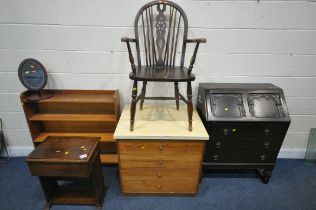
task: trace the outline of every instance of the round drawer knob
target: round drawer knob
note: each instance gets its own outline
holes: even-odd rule
[[[214,161],[218,160],[219,156],[218,155],[214,155],[213,158],[213,160],[216,160]]]
[[[265,129],[264,132],[266,136],[270,135],[270,130],[269,129]]]
[[[158,189],[160,190],[161,189],[161,185],[158,185]]]
[[[161,160],[160,160],[159,163],[159,165],[161,165],[165,162]]]
[[[270,148],[270,144],[271,143],[268,142],[264,143],[264,145],[265,149],[269,149]]]
[[[221,142],[216,142],[216,148],[221,148],[222,145]]]
[[[159,171],[158,176],[159,177],[161,177],[161,173]]]
[[[263,162],[266,158],[266,156],[265,155],[261,155],[260,157]]]
[[[159,147],[160,151],[164,150],[163,149],[163,146],[162,145]]]

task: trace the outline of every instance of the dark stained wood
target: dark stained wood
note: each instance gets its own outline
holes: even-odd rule
[[[131,105],[130,120],[131,124],[130,127],[130,131],[133,131],[134,127],[134,121],[136,109],[137,97],[137,82],[138,81],[134,80],[132,92],[132,100]]]
[[[192,115],[193,111],[192,96],[192,89],[191,82],[188,82],[187,87],[187,108],[189,123],[189,131],[192,131]]]
[[[115,148],[116,143],[113,137],[113,135],[120,116],[120,100],[118,90],[43,90],[52,96],[51,98],[44,100],[33,102],[27,100],[27,96],[29,95],[29,91],[23,92],[21,95],[21,101],[33,141],[35,146],[37,146],[47,138],[51,136],[72,137],[100,137],[100,145],[102,149],[102,153],[110,152],[111,155],[117,155]],[[103,161],[102,163],[106,164],[108,163]],[[112,160],[109,164],[113,164]]]
[[[174,82],[175,86],[175,98],[171,98],[176,101],[177,110],[179,106],[179,100],[187,101],[191,103],[191,99],[185,100],[179,93],[178,82],[187,82],[195,80],[195,76],[191,73],[195,62],[198,49],[200,43],[206,43],[206,38],[190,39],[187,38],[188,30],[188,22],[186,14],[180,6],[171,1],[161,1],[157,0],[145,4],[137,13],[134,23],[135,38],[129,38],[123,37],[120,41],[126,42],[128,50],[132,71],[129,76],[133,81],[143,81],[143,87],[140,95],[132,99],[131,113],[130,130],[133,131],[135,110],[134,109],[138,100],[141,100],[140,109],[142,109],[145,97],[147,81],[162,82]],[[187,43],[195,43],[196,45],[190,63],[189,68],[184,68],[184,63]],[[137,67],[134,63],[134,57],[130,46],[130,42],[134,42],[136,46],[137,60]],[[193,117],[189,115],[190,131],[192,130],[192,123],[190,120]],[[142,60],[144,60],[146,65],[142,65]],[[178,54],[181,59],[176,59]],[[155,97],[158,100],[162,97]],[[189,109],[188,114],[192,113]],[[190,103],[187,108],[190,109]],[[179,64],[175,63],[180,60]]]
[[[42,142],[49,137],[55,137],[53,136],[64,137],[99,137],[100,139],[100,143],[103,142],[115,142],[115,140],[113,138],[113,133],[64,133],[60,132],[58,133],[54,133],[42,132],[44,133],[40,133],[33,141],[38,143]]]
[[[284,94],[282,89],[270,83],[200,83],[199,88],[199,99],[197,102],[197,110],[210,136],[211,141],[207,141],[205,151],[203,166],[205,170],[212,169],[256,169],[263,183],[268,183],[272,173],[276,160],[290,124],[290,117],[286,103]],[[256,101],[256,111],[252,108],[255,99]],[[254,111],[261,114],[257,117]]]
[[[143,108],[144,101],[146,93],[146,89],[147,81],[143,81],[142,92],[140,96],[141,96],[141,97],[140,101],[141,99],[140,106],[140,110],[144,109]]]
[[[180,100],[179,89],[178,82],[173,83],[175,84],[175,91],[176,105],[178,111],[179,109],[179,98]]]
[[[102,206],[103,200],[105,193],[105,189],[101,167],[99,144],[99,138],[81,137],[50,137],[34,149],[34,151],[25,159],[28,165],[31,173],[35,176],[38,176],[44,192],[47,202],[44,208],[49,209],[52,204],[80,204]],[[80,185],[75,184],[63,185],[58,184],[57,180],[64,180],[80,182]],[[83,154],[87,154],[87,158],[79,158]],[[94,184],[89,184],[82,185],[85,183],[89,183],[90,181]]]
[[[100,138],[95,137],[48,137],[44,142],[44,143],[39,145],[35,150],[28,155],[26,161],[32,161],[41,162],[42,160],[46,162],[48,161],[57,163],[58,162],[63,162],[67,161],[71,162],[75,161],[76,162],[87,162],[91,158],[92,152],[90,151],[94,151]],[[87,154],[87,158],[81,160],[79,157],[82,153]]]
[[[140,81],[146,81],[167,82],[179,82],[194,81],[195,79],[195,75],[193,74],[187,74],[188,69],[184,67],[176,67],[164,66],[160,67],[146,66],[142,66],[137,69],[135,73],[130,73],[129,76],[130,79]]]

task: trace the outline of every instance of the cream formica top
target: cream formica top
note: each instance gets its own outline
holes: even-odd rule
[[[151,105],[145,104],[143,110],[139,110],[139,104],[136,108],[134,131],[130,132],[130,105],[125,105],[119,121],[114,134],[114,139],[146,139],[183,140],[208,140],[209,138],[208,134],[197,112],[194,109],[193,113],[192,132],[189,131],[189,126],[187,114],[187,105],[181,105],[179,110],[177,110],[175,105]]]

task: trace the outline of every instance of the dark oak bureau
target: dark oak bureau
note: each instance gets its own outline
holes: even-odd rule
[[[263,183],[268,183],[270,177],[277,157],[290,123],[290,119],[283,91],[281,88],[271,84],[258,84],[250,83],[246,84],[232,83],[200,83],[197,104],[197,110],[211,139],[206,143],[203,165],[203,169],[256,169]]]

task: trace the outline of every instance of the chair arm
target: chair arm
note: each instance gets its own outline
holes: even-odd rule
[[[125,42],[127,46],[129,56],[129,60],[131,64],[132,71],[135,75],[136,71],[136,67],[134,63],[134,58],[131,50],[130,43],[131,42],[136,42],[136,40],[137,39],[133,38],[122,37],[121,40],[121,42]]]
[[[136,42],[136,39],[134,38],[122,37],[121,40],[121,42]]]
[[[187,39],[186,42],[189,43],[196,43],[196,44],[193,54],[191,58],[189,67],[188,72],[188,74],[191,74],[193,67],[193,66],[195,62],[197,53],[200,43],[206,43],[206,39],[204,38],[198,38],[194,39]]]
[[[196,38],[194,39],[187,39],[186,42],[189,43],[206,43],[206,39],[204,38]]]

